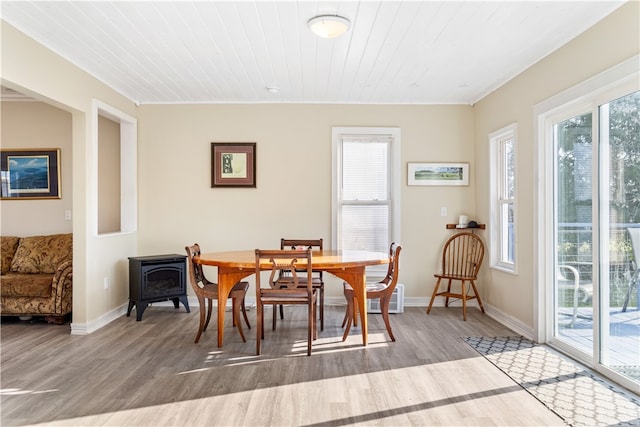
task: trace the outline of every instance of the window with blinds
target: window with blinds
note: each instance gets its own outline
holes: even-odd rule
[[[400,130],[396,128],[333,128],[333,152],[334,156],[333,193],[334,197],[333,224],[334,245],[337,249],[348,250],[363,250],[381,252],[388,252],[391,241],[398,241],[399,237],[398,219],[400,176],[399,160]]]

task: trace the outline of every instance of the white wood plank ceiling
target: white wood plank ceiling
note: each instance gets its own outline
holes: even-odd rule
[[[624,1],[340,1],[118,1],[36,2],[2,0],[0,12],[2,19],[137,103],[318,103],[473,104],[530,66],[569,41],[619,7]],[[312,34],[305,23],[318,14],[338,14],[351,20],[350,31],[337,39],[322,39]],[[268,92],[267,87],[279,88],[277,93]]]

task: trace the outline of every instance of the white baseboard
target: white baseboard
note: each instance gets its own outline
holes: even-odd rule
[[[524,337],[533,341],[535,341],[532,327],[525,324],[519,320],[503,312],[488,304],[484,303],[484,307],[487,315],[511,330]]]
[[[71,335],[86,335],[94,332],[127,313],[128,302],[115,308],[96,319],[87,323],[71,322]]]

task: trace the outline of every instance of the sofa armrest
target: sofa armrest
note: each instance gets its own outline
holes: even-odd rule
[[[72,276],[73,272],[72,265],[72,260],[67,260],[58,265],[52,281],[52,297],[55,298],[55,313],[66,313],[71,311],[72,299]]]

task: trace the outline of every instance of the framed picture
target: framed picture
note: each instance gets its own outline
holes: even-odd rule
[[[211,145],[211,152],[212,174],[211,187],[256,187],[256,143],[219,143],[213,142]]]
[[[1,199],[61,199],[60,184],[60,149],[36,149],[6,150],[2,149],[0,155]]]
[[[465,186],[469,185],[469,163],[408,163],[408,185],[423,186]]]

